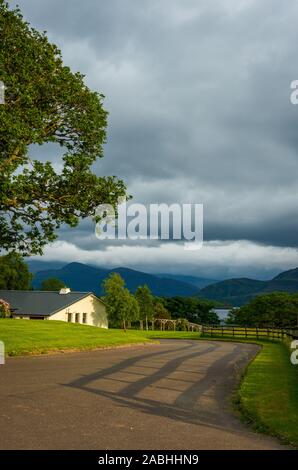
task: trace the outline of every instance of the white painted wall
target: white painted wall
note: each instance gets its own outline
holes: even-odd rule
[[[74,303],[69,307],[61,310],[52,315],[47,319],[52,320],[68,321],[68,315],[71,314],[71,322],[75,322],[75,314],[77,313],[79,316],[79,323],[83,324],[83,313],[86,313],[86,322],[85,324],[102,328],[108,328],[108,321],[107,317],[106,310],[104,303],[94,295],[91,294],[86,297]],[[63,294],[66,296],[68,294]]]

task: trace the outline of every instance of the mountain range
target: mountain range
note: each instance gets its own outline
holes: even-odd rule
[[[176,296],[196,296],[216,301],[227,306],[240,306],[246,304],[254,297],[258,295],[278,291],[293,293],[298,291],[298,267],[281,273],[268,281],[245,278],[236,278],[219,281],[193,276],[169,274],[151,274],[123,267],[109,269],[73,262],[65,265],[61,262],[45,262],[33,260],[28,260],[29,269],[34,274],[33,285],[34,289],[39,289],[43,280],[54,277],[61,280],[73,290],[82,291],[92,291],[99,295],[103,295],[102,282],[110,273],[117,272],[124,278],[127,288],[134,293],[138,286],[147,284],[154,295],[167,297]],[[45,267],[48,269],[40,269]]]
[[[201,289],[198,294],[199,296],[218,301],[228,305],[236,306],[240,306],[248,303],[251,299],[257,295],[266,294],[275,291],[293,293],[298,292],[298,267],[279,274],[270,280],[264,281],[246,278],[237,278],[221,281],[207,286]]]
[[[48,269],[39,270],[43,262],[33,261],[28,262],[30,270],[34,273],[33,284],[34,289],[39,289],[43,280],[50,278],[56,278],[61,280],[69,287],[73,290],[82,291],[92,291],[99,295],[103,295],[102,283],[104,279],[114,272],[119,273],[125,281],[127,287],[132,293],[136,290],[138,286],[147,284],[155,296],[192,296],[196,294],[199,288],[213,282],[213,280],[188,276],[178,276],[157,274],[159,275],[150,274],[123,267],[119,267],[114,269],[106,269],[75,262],[63,266],[59,263],[54,263],[46,264]]]

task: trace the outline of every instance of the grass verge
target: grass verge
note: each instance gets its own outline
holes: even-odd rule
[[[298,449],[298,366],[293,365],[290,360],[291,350],[285,342],[266,339],[261,340],[256,338],[247,339],[243,337],[239,338],[215,336],[204,336],[200,339],[243,342],[260,345],[261,349],[257,355],[246,368],[234,397],[233,401],[240,413],[243,420],[252,427],[255,431],[279,438],[282,443],[291,445]]]
[[[278,437],[284,442],[292,445],[298,449],[298,367],[291,364],[289,348],[283,342],[262,342],[262,348],[254,360],[248,365],[236,395],[236,403],[242,414],[245,421],[251,424],[255,430]]]

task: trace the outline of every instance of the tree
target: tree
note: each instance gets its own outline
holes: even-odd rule
[[[171,319],[171,316],[169,312],[165,307],[161,301],[157,301],[154,305],[154,319]]]
[[[176,329],[178,331],[187,331],[189,328],[189,323],[187,319],[185,318],[179,318],[178,320],[177,318]]]
[[[27,290],[31,289],[32,274],[30,273],[27,265],[24,261],[21,255],[16,253],[10,253],[6,255],[0,256],[0,289],[7,290]]]
[[[139,318],[139,307],[135,299],[125,287],[125,283],[122,277],[117,273],[112,273],[103,283],[103,285],[105,292],[104,300],[107,310],[108,319],[115,325],[120,324],[122,328],[126,329],[128,322],[136,320]]]
[[[135,297],[126,289],[127,305],[127,310],[126,319],[130,324],[130,322],[139,320],[140,314],[139,304],[138,303]]]
[[[157,299],[154,300],[154,328],[157,327],[161,328],[162,326],[162,322],[159,320],[164,319],[171,319],[171,316],[169,312],[164,306],[164,305],[161,300],[157,298]]]
[[[298,294],[291,294],[284,292],[274,292],[266,295],[260,295],[254,298],[246,305],[238,309],[233,309],[229,315],[229,322],[232,323],[244,326],[263,327],[291,327],[297,325],[298,299]]]
[[[65,283],[61,280],[56,278],[49,278],[47,279],[42,281],[41,286],[41,290],[44,291],[60,291],[60,289],[65,287]]]
[[[149,288],[146,284],[137,288],[135,295],[137,301],[139,305],[140,313],[140,318],[142,322],[145,321],[146,329],[147,331],[148,329],[148,321],[152,320],[153,318],[154,312],[154,308],[153,297]]]
[[[125,290],[125,283],[122,277],[117,273],[113,273],[105,279],[103,283],[104,292],[105,290],[104,301],[106,306],[109,322],[116,324],[120,321],[124,321],[126,314],[125,310],[127,298]]]
[[[183,297],[177,296],[175,297],[165,298],[161,299],[165,307],[170,313],[173,319],[186,318],[190,322],[206,325],[208,324],[212,324],[214,325],[219,324],[220,321],[216,313],[213,311],[214,303],[205,299],[198,298],[194,297]]]
[[[0,195],[0,249],[8,251],[18,251],[24,255],[41,253],[45,244],[55,239],[57,229],[64,223],[72,227],[76,226],[81,218],[94,217],[96,221],[95,210],[98,205],[104,203],[116,206],[118,197],[127,197],[125,184],[114,176],[102,177],[96,176],[90,168],[103,155],[102,148],[106,136],[107,112],[102,108],[103,95],[92,91],[85,85],[83,74],[73,73],[62,61],[61,53],[55,45],[49,43],[45,33],[38,32],[25,22],[19,9],[10,9],[7,2],[0,0],[0,77],[5,85],[5,104],[0,104],[0,170],[1,174]],[[61,170],[56,171],[51,162],[34,159],[29,152],[34,144],[40,146],[47,143],[56,144],[53,151],[63,155],[61,161]],[[60,151],[55,150],[60,145]]]

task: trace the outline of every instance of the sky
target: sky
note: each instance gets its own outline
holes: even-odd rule
[[[20,0],[8,2],[13,6],[18,3],[26,19],[37,29],[47,31],[49,39],[61,49],[64,61],[72,70],[84,73],[89,87],[105,94],[104,107],[109,113],[105,157],[96,164],[94,170],[99,175],[115,174],[126,182],[135,203],[204,203],[204,245],[199,251],[185,251],[180,242],[143,241],[113,242],[97,240],[91,221],[84,221],[76,229],[62,228],[57,241],[46,248],[43,260],[79,261],[107,267],[125,266],[150,272],[189,274],[217,279],[240,276],[266,279],[283,270],[298,266],[298,107],[290,102],[290,83],[298,77],[297,45],[298,41],[297,17],[298,2],[291,0],[285,3],[274,0],[83,0]],[[31,151],[37,158],[50,159],[59,169],[60,157],[55,146]]]

